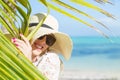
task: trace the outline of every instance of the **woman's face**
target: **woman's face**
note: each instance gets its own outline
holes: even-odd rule
[[[49,46],[46,44],[46,36],[41,39],[40,39],[34,40],[36,41],[32,44],[32,48],[33,54],[34,56],[38,56],[39,55],[45,51],[46,51]]]

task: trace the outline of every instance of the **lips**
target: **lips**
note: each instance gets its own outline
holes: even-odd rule
[[[35,44],[36,48],[41,49],[44,47],[36,44],[36,46]]]

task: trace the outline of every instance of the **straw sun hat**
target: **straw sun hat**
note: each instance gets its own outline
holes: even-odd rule
[[[47,35],[52,33],[52,35],[53,33],[56,39],[56,41],[50,48],[50,50],[54,51],[54,52],[62,54],[65,59],[67,60],[71,57],[72,47],[72,41],[68,35],[64,33],[58,31],[58,24],[57,20],[52,16],[50,15],[49,14],[45,20],[42,25],[33,37],[32,39],[32,43],[38,38],[44,35]],[[32,31],[37,25],[47,14],[45,13],[40,13],[33,15],[30,19],[30,31]]]

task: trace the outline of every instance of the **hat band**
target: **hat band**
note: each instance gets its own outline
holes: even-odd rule
[[[42,24],[41,27],[43,27],[48,28],[53,30],[53,28],[46,24]],[[29,27],[36,26],[40,23],[31,23],[30,22]]]

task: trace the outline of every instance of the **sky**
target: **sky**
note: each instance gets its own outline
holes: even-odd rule
[[[119,9],[120,5],[119,6],[120,2],[119,0],[109,0],[112,1],[114,5],[106,4],[99,4],[94,1],[95,0],[90,0],[89,2],[95,5],[100,7],[110,13],[114,15],[116,19],[116,20],[110,18],[96,11],[89,9],[85,7],[79,6],[81,5],[71,4],[70,2],[70,4],[83,11],[84,11],[92,16],[93,16],[98,20],[105,24],[110,30],[110,31],[104,28],[90,19],[87,18],[83,16],[76,14],[78,13],[73,13],[74,15],[78,15],[78,17],[90,23],[101,30],[102,31],[109,36],[120,36],[120,14],[119,16],[120,12],[120,7]],[[52,11],[51,9],[50,14],[56,17],[59,23],[59,31],[69,34],[71,36],[102,36],[102,35],[89,27],[75,20],[63,15],[63,14],[57,12],[53,10]],[[36,0],[30,0],[30,3],[32,7],[32,14],[43,12],[47,12],[46,9],[47,8]]]

